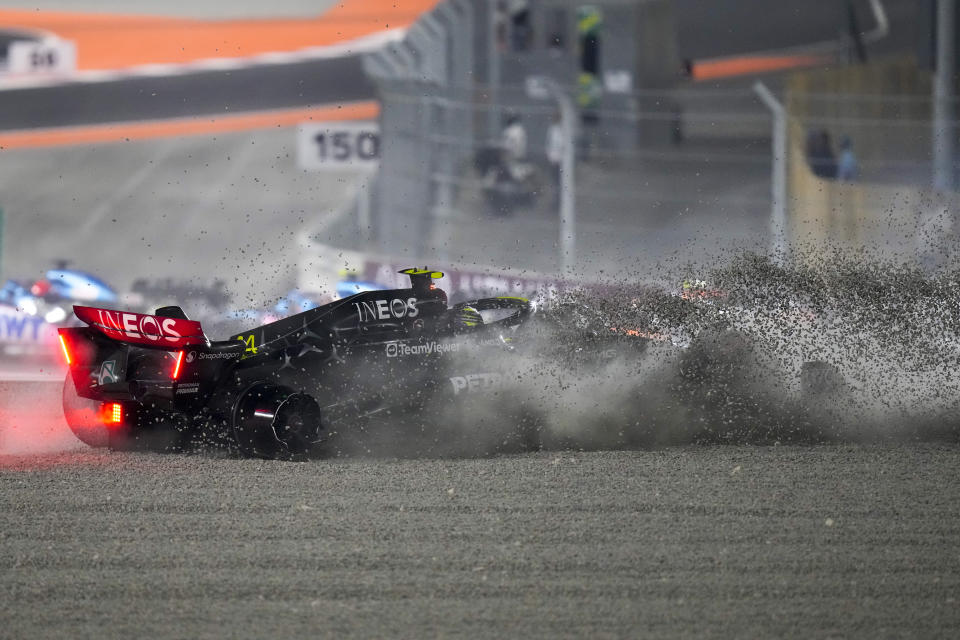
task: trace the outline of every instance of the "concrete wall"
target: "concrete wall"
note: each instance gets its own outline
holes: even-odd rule
[[[927,267],[937,267],[955,261],[956,232],[953,212],[960,208],[960,194],[935,192],[931,189],[875,183],[846,183],[823,179],[814,175],[806,164],[802,147],[790,148],[789,184],[790,188],[789,211],[791,244],[809,261],[815,261],[826,252],[838,249],[848,252],[861,252],[906,263],[916,261]]]
[[[827,130],[836,145],[843,136],[851,137],[862,171],[862,179],[893,184],[925,184],[930,180],[931,128],[931,75],[917,66],[915,59],[911,56],[864,65],[854,65],[833,69],[804,71],[790,75],[786,85],[786,103],[791,119],[801,125],[804,133],[814,129]],[[802,145],[804,140],[802,135],[796,143]]]
[[[934,267],[952,260],[954,236],[953,212],[960,206],[958,193],[939,193],[930,188],[930,74],[918,68],[912,57],[832,70],[799,72],[789,78],[786,100],[788,115],[788,198],[791,244],[814,251],[807,256],[815,261],[820,252],[831,246],[849,250],[862,250],[905,261],[919,260],[921,264]],[[860,179],[846,183],[814,176],[806,157],[806,138],[811,128],[829,131],[835,144],[844,134],[852,139],[861,170]]]

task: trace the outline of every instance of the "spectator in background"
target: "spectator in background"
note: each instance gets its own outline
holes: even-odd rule
[[[528,168],[525,162],[527,149],[527,133],[519,115],[512,113],[508,113],[506,119],[506,125],[501,135],[501,141],[503,164],[507,172],[512,179],[519,182],[525,179],[528,172]]]
[[[494,28],[498,52],[504,53],[507,49],[508,35],[508,20],[505,0],[498,0],[494,9]]]
[[[808,133],[806,149],[807,160],[812,172],[820,178],[833,179],[837,178],[837,164],[829,134],[826,130],[813,130]]]
[[[529,46],[532,33],[530,22],[529,0],[508,0],[508,7],[511,25],[511,34],[512,46],[514,51],[525,51]]]
[[[858,177],[859,169],[856,157],[852,147],[852,142],[849,136],[845,136],[841,139],[840,148],[840,154],[837,165],[836,176],[838,180],[845,181],[855,181]]]
[[[562,126],[560,112],[555,112],[553,116],[547,132],[546,143],[546,156],[550,166],[551,174],[554,184],[554,201],[553,208],[559,210],[562,184],[562,166],[566,143]]]

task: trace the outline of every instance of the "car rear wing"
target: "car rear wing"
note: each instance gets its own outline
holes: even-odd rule
[[[75,306],[76,316],[89,326],[83,327],[59,328],[58,333],[64,357],[77,394],[81,397],[101,401],[123,401],[132,399],[149,387],[149,392],[162,397],[170,397],[174,394],[183,369],[189,369],[198,352],[207,352],[208,344],[199,322],[162,315],[148,315]]]
[[[203,332],[200,322],[186,319],[142,314],[130,312],[100,309],[75,305],[74,312],[80,320],[107,337],[118,341],[170,350],[177,350],[192,346],[208,345],[208,341]]]

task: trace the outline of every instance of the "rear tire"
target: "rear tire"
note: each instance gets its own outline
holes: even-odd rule
[[[543,422],[539,415],[532,411],[524,411],[519,418],[518,427],[518,435],[520,447],[523,452],[537,452],[543,450],[543,441],[542,436]]]
[[[680,373],[684,379],[700,388],[727,392],[739,388],[745,380],[749,379],[753,360],[753,345],[745,335],[730,329],[707,329],[695,338],[682,356],[680,362]]]
[[[111,443],[110,431],[100,420],[98,413],[100,402],[81,397],[77,393],[71,374],[67,373],[62,392],[62,402],[64,417],[69,427],[76,437],[84,443],[92,447],[101,448],[108,447]]]
[[[288,459],[306,456],[313,452],[322,440],[323,430],[320,407],[312,397],[285,387],[265,382],[256,382],[237,394],[232,410],[231,428],[237,444],[244,455],[270,459]]]

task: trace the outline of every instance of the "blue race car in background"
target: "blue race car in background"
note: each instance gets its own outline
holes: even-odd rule
[[[56,328],[74,325],[72,307],[74,303],[97,303],[112,307],[119,299],[116,291],[97,277],[85,272],[68,268],[62,263],[44,273],[44,277],[28,285],[14,280],[7,280],[0,289],[0,348],[5,356],[56,356]]]

